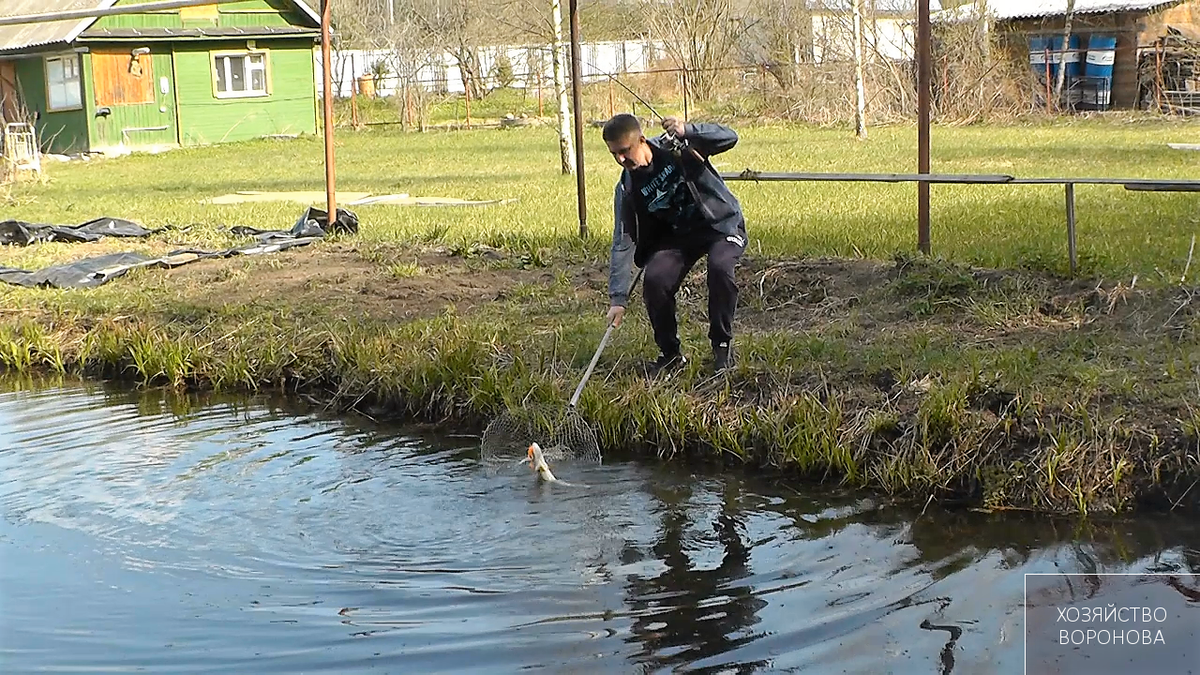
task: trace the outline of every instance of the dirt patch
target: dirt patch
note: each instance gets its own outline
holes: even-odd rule
[[[285,297],[291,304],[325,308],[350,318],[402,320],[438,315],[452,305],[461,313],[503,297],[517,285],[537,280],[538,272],[471,265],[461,257],[443,252],[424,251],[405,256],[396,255],[393,262],[368,260],[356,245],[327,244],[266,256],[205,261],[165,272],[181,285],[192,304],[214,308],[227,305],[274,303]]]
[[[1194,334],[1200,311],[1200,293],[1195,289],[1133,289],[1116,282],[1104,286],[1088,280],[1057,279],[1046,275],[891,261],[816,258],[783,260],[746,256],[736,271],[740,294],[735,330],[741,333],[838,330],[857,333],[864,342],[877,335],[938,329],[960,335],[964,343],[1010,344],[1027,342],[1039,336],[1081,330],[1125,333],[1142,339],[1170,334],[1177,340]],[[412,248],[356,243],[325,243],[272,255],[211,260],[150,274],[168,274],[192,304],[212,308],[228,305],[275,303],[285,297],[290,304],[323,307],[343,316],[395,320],[434,316],[452,306],[462,315],[489,303],[509,299],[521,287],[542,288],[566,281],[575,300],[601,308],[607,301],[607,261],[546,260],[541,267],[524,262],[520,256],[487,247],[466,253],[441,247]],[[702,260],[686,277],[677,298],[682,321],[706,321],[707,308],[706,266]]]

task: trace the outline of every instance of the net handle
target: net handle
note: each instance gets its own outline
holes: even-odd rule
[[[615,326],[615,318],[609,322],[607,328],[591,361],[573,394],[568,407],[574,409],[581,395],[583,389],[587,381],[590,377],[608,341]],[[628,291],[627,296],[631,295],[641,277],[644,270],[639,269]]]

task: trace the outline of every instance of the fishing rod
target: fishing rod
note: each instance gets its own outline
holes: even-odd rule
[[[604,75],[627,91],[647,108],[653,114],[661,121],[665,121],[665,118],[649,103],[633,90],[618,79],[613,75],[599,68],[595,69]],[[687,139],[680,139],[670,132],[665,133],[672,145],[672,152],[678,157],[681,152],[686,149],[691,150],[693,154],[700,158],[699,154],[689,146]]]

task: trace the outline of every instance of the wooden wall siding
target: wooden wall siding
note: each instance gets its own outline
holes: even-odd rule
[[[243,2],[222,4],[203,12],[190,8],[103,17],[93,24],[94,29],[121,28],[176,28],[202,26],[235,27],[274,26],[289,26],[289,19],[297,25],[304,25],[301,14],[288,2],[281,0],[247,0]],[[120,5],[136,4],[125,0]]]
[[[38,138],[43,150],[56,153],[69,153],[88,150],[88,127],[87,120],[89,99],[86,85],[82,97],[83,109],[47,113],[45,69],[42,57],[36,56],[15,61],[17,78],[27,111],[41,113],[37,122]],[[88,67],[85,59],[82,74],[85,84],[87,80]]]
[[[1138,91],[1137,32],[1138,15],[1124,14],[1118,16],[1117,40],[1114,57],[1111,104],[1114,109],[1129,109],[1136,107]]]
[[[155,73],[153,58],[149,55],[141,55],[135,60],[129,50],[113,52],[92,51],[94,102],[97,107],[155,103]]]
[[[186,8],[180,8],[179,13],[180,19],[185,23],[192,21],[200,22],[205,21],[216,22],[219,17],[219,10],[217,4],[212,4]]]
[[[316,133],[316,108],[314,104],[314,63],[311,40],[273,40],[268,44],[259,43],[268,53],[268,80],[269,96],[221,99],[214,97],[212,52],[245,51],[245,41],[175,43],[175,62],[178,90],[180,135],[183,146],[251,139],[271,134]]]
[[[1192,0],[1185,3],[1171,7],[1159,13],[1145,17],[1140,24],[1139,45],[1144,46],[1150,45],[1157,41],[1159,37],[1166,34],[1166,26],[1172,26],[1190,28],[1194,31],[1200,32],[1200,0]]]
[[[135,84],[124,102],[100,103],[107,95],[102,88],[108,80],[103,71],[116,66],[127,71],[129,60],[129,49],[123,45],[120,53],[111,48],[95,48],[89,60],[93,75],[92,112],[89,116],[92,150],[99,151],[121,148],[133,150],[169,147],[179,144],[172,72],[172,56],[166,47],[157,47],[155,52],[140,56],[139,61],[143,63],[143,77]],[[105,105],[109,106],[109,114],[101,117],[95,114],[96,109]],[[164,93],[162,78],[167,79]]]

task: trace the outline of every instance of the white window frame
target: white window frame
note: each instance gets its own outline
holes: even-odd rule
[[[82,65],[79,54],[73,52],[43,57],[44,74],[46,90],[45,92],[47,112],[57,112],[79,110],[83,108]],[[62,61],[64,73],[68,64],[74,69],[74,79],[65,78],[56,85],[51,82],[50,71],[51,62]],[[65,105],[55,105],[52,93],[55,86],[61,87],[68,100]],[[73,92],[75,100],[71,100]],[[70,88],[73,82],[74,88]]]
[[[269,53],[264,50],[234,50],[232,51],[215,51],[210,53],[210,62],[212,66],[212,90],[215,98],[222,99],[257,98],[271,96],[271,73]],[[230,59],[237,58],[246,59],[243,68],[248,86],[253,80],[250,67],[250,56],[261,56],[264,88],[260,90],[234,91],[220,91],[219,86],[218,69],[224,69],[225,83],[229,84],[232,80],[232,71]]]

